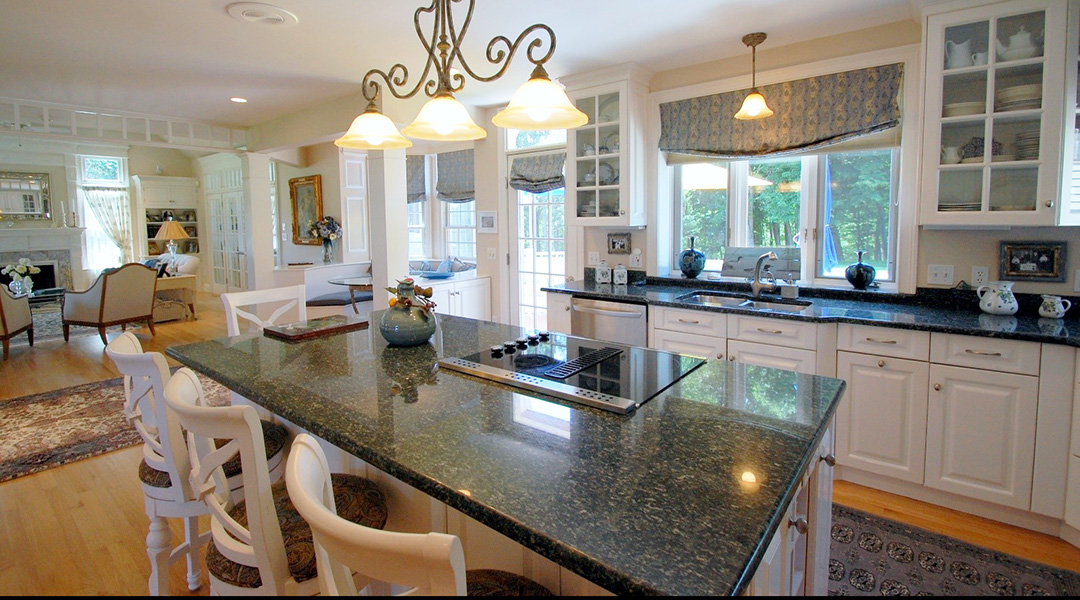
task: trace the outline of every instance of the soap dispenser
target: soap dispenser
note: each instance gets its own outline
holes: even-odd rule
[[[599,266],[595,270],[595,282],[599,284],[607,284],[611,282],[611,270],[606,261],[607,260],[602,260]]]
[[[620,263],[612,270],[612,280],[614,285],[626,285],[628,282],[628,272],[625,266]]]

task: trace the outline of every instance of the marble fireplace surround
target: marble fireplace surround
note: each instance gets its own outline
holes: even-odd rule
[[[21,258],[27,258],[33,263],[56,264],[56,272],[57,286],[71,290],[76,289],[85,289],[87,276],[83,263],[83,228],[46,228],[13,227],[0,229],[0,266],[15,263]]]

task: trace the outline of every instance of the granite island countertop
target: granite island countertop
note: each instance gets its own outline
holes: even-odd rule
[[[875,301],[874,296],[891,297],[885,294],[861,293],[866,299],[853,300],[822,297],[802,297],[798,300],[811,301],[811,306],[797,313],[782,312],[730,306],[710,307],[678,299],[698,289],[715,289],[715,282],[701,282],[696,286],[687,281],[676,284],[650,283],[643,285],[627,285],[597,284],[591,281],[577,281],[541,288],[546,292],[567,294],[583,298],[629,302],[686,309],[739,314],[813,322],[836,322],[1028,341],[1080,347],[1080,321],[1073,319],[1045,319],[1034,316],[1001,316],[985,314],[978,310],[948,305],[932,306],[922,304]],[[776,298],[776,295],[766,294],[762,299]]]
[[[630,415],[616,415],[436,368],[438,358],[462,356],[521,335],[521,329],[500,324],[443,316],[432,342],[415,348],[389,348],[375,328],[290,344],[255,333],[169,348],[167,354],[284,418],[614,593],[723,595],[740,593],[747,586],[803,475],[810,466],[846,385],[840,380],[723,361],[708,362]],[[746,470],[756,474],[757,484],[740,482]]]

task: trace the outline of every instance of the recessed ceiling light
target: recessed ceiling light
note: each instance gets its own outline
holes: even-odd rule
[[[296,15],[284,9],[268,4],[256,2],[237,2],[225,6],[226,13],[236,19],[260,25],[279,27],[284,27],[296,25],[298,21]]]
[[[235,103],[243,104],[248,102],[249,101],[245,98],[239,97],[234,97],[230,98],[230,100]]]

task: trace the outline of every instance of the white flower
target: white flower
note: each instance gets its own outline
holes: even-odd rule
[[[335,240],[337,239],[337,235],[335,234],[330,234],[329,239],[331,240]]]
[[[41,272],[40,268],[39,268],[35,266],[30,266],[29,269],[29,273],[32,274],[38,274]]]
[[[27,268],[24,264],[19,264],[15,269],[17,273],[21,275],[26,273],[27,272]]]

